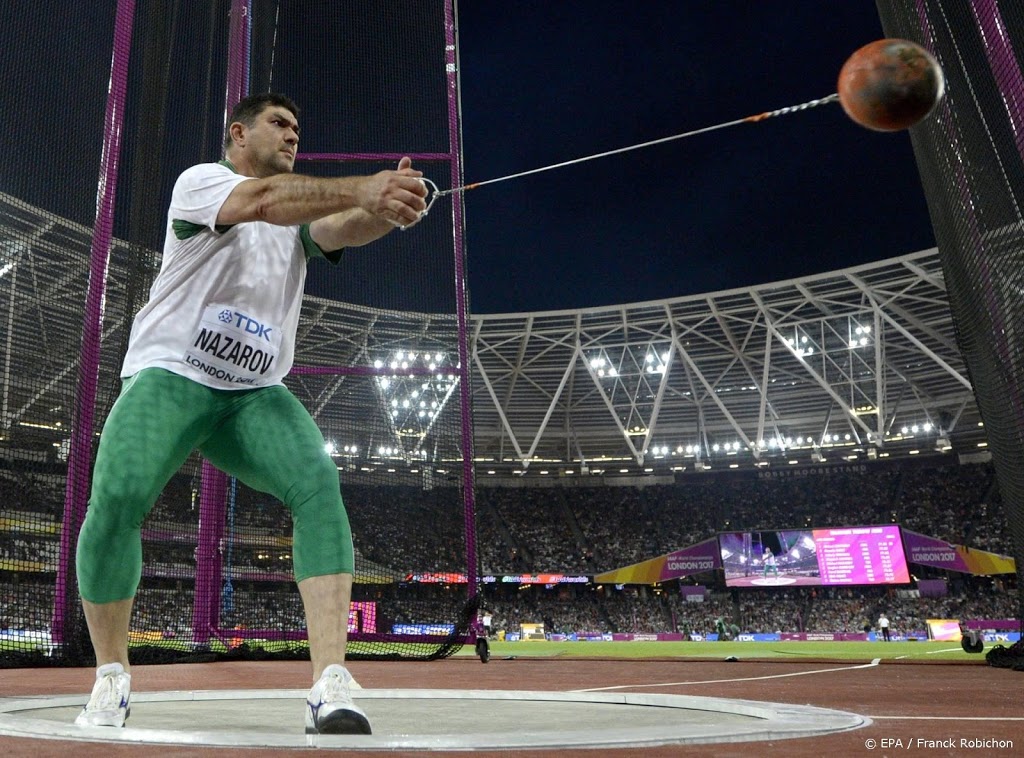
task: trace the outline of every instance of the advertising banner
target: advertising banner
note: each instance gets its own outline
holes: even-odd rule
[[[1008,573],[1015,573],[1016,569],[1014,558],[986,551],[973,549],[904,529],[903,534],[906,550],[907,560],[911,563],[976,575],[988,575]]]
[[[520,623],[520,636],[522,640],[545,640],[545,629],[543,623]]]
[[[952,619],[926,619],[929,639],[945,641],[960,641],[962,636],[960,625],[958,620]]]
[[[978,619],[974,620],[967,620],[962,625],[973,630],[1013,631],[1019,631],[1021,628],[1021,621],[1014,619]]]
[[[542,584],[546,585],[563,584],[585,584],[589,582],[589,577],[582,575],[570,575],[558,573],[544,574],[488,575],[477,577],[480,582],[486,584],[504,583],[509,584]],[[405,574],[404,582],[419,583],[466,584],[468,580],[466,573],[450,572],[420,572]]]
[[[720,567],[721,561],[716,537],[661,556],[594,576],[594,583],[634,584],[653,584],[657,582],[712,571]]]
[[[916,584],[920,597],[944,597],[948,595],[948,587],[946,579],[917,579]]]
[[[348,631],[353,632],[375,633],[377,631],[376,624],[376,602],[372,601],[352,601],[350,605],[348,621]]]
[[[446,636],[455,631],[455,624],[428,624],[402,623],[392,625],[392,634],[403,635],[429,635]]]

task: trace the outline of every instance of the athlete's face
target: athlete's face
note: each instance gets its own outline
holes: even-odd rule
[[[252,127],[246,130],[245,143],[250,152],[252,166],[260,177],[292,172],[299,138],[299,125],[293,114],[286,108],[279,106],[268,106],[257,117]]]

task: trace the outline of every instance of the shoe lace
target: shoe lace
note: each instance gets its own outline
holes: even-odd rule
[[[351,702],[351,697],[348,684],[342,676],[331,676],[326,677],[320,699],[322,703],[343,702]]]
[[[122,698],[115,675],[110,675],[104,677],[99,680],[93,692],[86,710],[115,710],[121,706]]]

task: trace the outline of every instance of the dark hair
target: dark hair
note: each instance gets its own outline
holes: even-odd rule
[[[230,125],[235,122],[240,122],[249,127],[253,126],[258,115],[266,108],[272,106],[278,106],[287,108],[297,120],[299,115],[299,108],[290,98],[285,95],[278,93],[267,92],[250,95],[244,98],[236,104],[229,115],[224,142],[225,151],[232,143],[230,131]]]

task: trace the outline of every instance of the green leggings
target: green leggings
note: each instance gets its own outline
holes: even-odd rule
[[[296,582],[312,576],[353,572],[354,564],[350,525],[341,497],[337,467],[326,452],[322,434],[302,404],[283,386],[234,391],[212,389],[162,369],[147,369],[126,380],[104,426],[97,455],[88,510],[79,538],[76,561],[81,597],[96,604],[133,598],[141,578],[142,562],[141,524],[166,484],[196,447],[216,467],[255,489],[275,496],[289,508],[293,523],[293,563]]]

